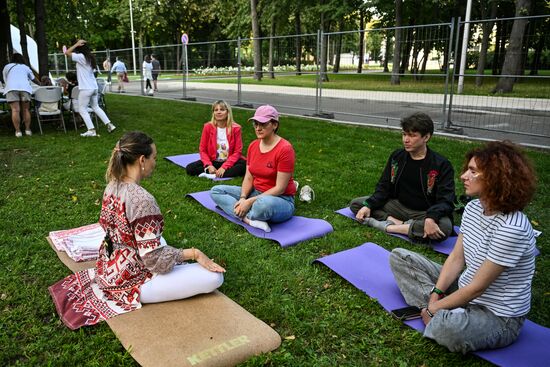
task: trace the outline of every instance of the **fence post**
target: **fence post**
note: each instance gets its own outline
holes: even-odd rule
[[[447,96],[449,92],[448,86],[449,82],[450,66],[450,62],[452,55],[452,49],[454,33],[455,22],[455,18],[453,16],[451,19],[449,39],[448,46],[448,54],[447,58],[448,62],[446,69],[443,105],[442,112],[443,120],[443,124],[442,129],[444,130],[449,128],[450,122],[447,118]]]
[[[238,37],[237,44],[237,105],[242,105],[242,100],[241,81],[241,39],[242,38]]]
[[[321,82],[320,69],[320,52],[321,34],[321,30],[318,30],[317,35],[316,49],[317,69],[316,89],[315,110],[315,115],[319,115],[320,113],[320,86]]]
[[[112,83],[111,62],[110,50],[108,47],[106,51],[107,59],[108,57],[110,67],[108,71],[107,70],[108,76],[108,80],[109,92],[112,92]]]
[[[140,94],[145,95],[144,87],[144,83],[143,76],[144,78],[143,71],[143,67],[141,67],[139,68],[140,72]],[[138,59],[139,61],[143,60],[143,50],[142,43],[140,42],[138,55]],[[135,64],[134,67],[134,71],[136,70],[137,66],[137,64]],[[135,63],[135,58],[134,61]]]
[[[459,17],[457,22],[456,33],[456,38],[455,43],[454,54],[452,60],[453,70],[451,74],[451,83],[449,101],[449,105],[447,109],[447,117],[444,130],[456,133],[463,134],[463,128],[457,128],[452,126],[451,118],[452,108],[452,104],[454,92],[454,81],[456,62],[456,57],[458,52],[458,48],[460,32],[460,28],[461,18]],[[449,66],[451,62],[451,59],[449,59]]]
[[[54,63],[56,72],[56,76],[57,78],[59,77],[59,73],[58,60],[57,53],[54,53]]]

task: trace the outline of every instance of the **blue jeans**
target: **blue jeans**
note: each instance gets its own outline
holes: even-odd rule
[[[292,217],[295,209],[294,204],[294,197],[282,195],[278,196],[267,195],[259,198],[255,201],[246,216],[250,220],[268,221],[276,223],[286,221]],[[217,185],[211,188],[210,194],[214,202],[227,214],[237,218],[234,212],[234,205],[239,200],[241,193],[241,186]],[[254,189],[248,197],[258,196],[262,193]]]
[[[517,317],[505,317],[497,316],[485,306],[470,303],[464,307],[450,310],[442,309],[436,313],[425,329],[424,336],[433,339],[453,352],[461,352],[465,354],[472,351],[504,347],[514,342],[517,338],[525,320],[525,316]],[[398,286],[407,304],[422,308],[426,306],[429,300],[431,287],[437,283],[442,266],[414,252],[397,247],[390,255],[390,265]],[[446,292],[451,293],[457,289],[458,284],[454,282]]]

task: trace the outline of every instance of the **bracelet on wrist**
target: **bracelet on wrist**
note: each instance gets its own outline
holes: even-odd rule
[[[240,199],[247,199],[247,196],[246,195],[242,195],[241,194]]]
[[[434,293],[436,293],[438,295],[439,299],[444,298],[446,295],[443,291],[434,286],[433,286],[430,292],[430,295]]]
[[[431,319],[432,317],[433,319],[434,315],[429,309],[427,305],[426,307],[426,312]]]
[[[192,260],[195,261],[196,261],[196,251],[194,247],[192,247],[193,256]]]

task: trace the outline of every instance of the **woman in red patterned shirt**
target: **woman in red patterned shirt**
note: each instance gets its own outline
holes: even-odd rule
[[[202,252],[196,248],[178,249],[167,245],[162,237],[164,221],[155,198],[140,185],[141,180],[150,176],[155,168],[157,152],[152,139],[142,132],[128,132],[120,139],[113,151],[106,174],[108,184],[105,190],[99,221],[106,233],[95,268],[75,273],[50,287],[50,291],[63,322],[72,329],[88,325],[140,308],[142,303],[154,303],[186,298],[198,294],[211,292],[223,284],[223,268],[211,260]],[[197,263],[186,264],[190,259]]]

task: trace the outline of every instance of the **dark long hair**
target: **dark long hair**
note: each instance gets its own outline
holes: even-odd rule
[[[152,144],[154,143],[152,138],[140,131],[126,132],[116,144],[115,148],[113,150],[105,176],[107,182],[114,181],[120,181],[125,173],[127,166],[133,164],[142,155],[149,158],[153,151]]]
[[[24,56],[18,53],[13,53],[11,57],[11,62],[18,64],[27,64],[25,59]]]
[[[74,50],[74,52],[83,54],[85,57],[89,65],[90,64],[92,68],[93,69],[97,69],[97,63],[95,58],[87,44],[84,44],[84,45],[76,47]]]

